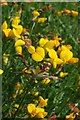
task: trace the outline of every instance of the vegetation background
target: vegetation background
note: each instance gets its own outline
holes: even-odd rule
[[[52,115],[56,114],[58,119],[59,118],[65,118],[65,116],[71,112],[68,107],[67,104],[77,104],[77,106],[80,110],[80,83],[79,85],[80,77],[80,62],[77,63],[72,65],[68,64],[63,66],[63,71],[69,73],[69,75],[64,78],[60,80],[54,80],[50,83],[45,86],[45,85],[38,84],[40,85],[34,84],[33,79],[34,79],[32,76],[28,76],[27,78],[24,77],[20,74],[15,74],[15,72],[18,72],[23,70],[25,66],[23,65],[23,61],[26,60],[30,62],[30,66],[35,65],[35,62],[30,59],[28,52],[26,55],[26,50],[24,47],[23,52],[25,55],[25,59],[20,57],[16,57],[16,53],[14,47],[14,41],[10,39],[3,38],[2,43],[3,41],[2,48],[2,54],[7,53],[5,54],[10,54],[9,61],[7,65],[3,65],[3,70],[4,70],[2,82],[3,87],[2,90],[3,99],[2,100],[3,104],[2,105],[3,118],[17,118],[15,117],[22,118],[27,118],[28,116],[27,108],[27,104],[32,103],[33,99],[37,99],[37,96],[32,96],[28,93],[32,91],[34,86],[35,86],[38,91],[39,91],[39,95],[43,96],[44,98],[48,98],[48,104],[45,109],[48,113],[47,119],[48,117],[49,119]],[[2,9],[2,22],[7,21],[9,27],[11,27],[11,22],[10,24],[11,19],[15,17],[17,13],[20,8],[22,9],[21,18],[21,25],[28,30],[29,34],[27,36],[32,42],[35,46],[36,40],[39,40],[42,36],[51,39],[58,33],[63,40],[64,40],[66,44],[68,44],[72,45],[73,49],[72,50],[74,54],[74,56],[80,58],[80,46],[79,48],[80,43],[79,38],[80,40],[79,27],[78,16],[75,17],[68,14],[66,14],[59,16],[58,17],[57,12],[66,9],[78,11],[79,6],[78,2],[67,2],[69,3],[61,2],[28,2],[26,3],[24,2],[12,3],[12,2],[5,6],[3,4]],[[36,10],[41,12],[41,16],[43,17],[47,17],[47,21],[43,23],[36,23],[34,27],[34,23],[32,20],[33,16],[31,11]],[[17,82],[21,82],[22,88],[24,92],[20,95],[14,99],[13,95],[15,92],[15,87],[17,83]],[[15,113],[15,109],[14,104],[19,104],[20,106]],[[32,80],[29,84],[28,79],[32,78]],[[55,72],[56,71],[52,69],[51,73]],[[41,80],[41,78],[38,79]]]

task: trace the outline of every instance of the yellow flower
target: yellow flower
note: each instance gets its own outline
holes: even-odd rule
[[[34,117],[36,114],[36,108],[34,104],[28,104],[27,109],[31,116],[32,117]]]
[[[37,96],[38,96],[39,92],[32,92],[32,95]]]
[[[40,22],[44,23],[47,19],[48,18],[38,18],[38,22]]]
[[[65,8],[64,13],[69,14],[71,13],[71,11],[66,9]]]
[[[39,102],[40,102],[38,106],[41,107],[43,107],[47,105],[48,99],[45,99],[44,101],[43,97],[39,96]]]
[[[41,38],[39,42],[39,45],[44,48],[46,54],[48,52],[49,57],[54,59],[55,58],[57,57],[57,52],[53,49],[54,45],[54,41],[52,40],[49,41],[49,40],[42,38]]]
[[[17,108],[19,107],[19,104],[15,104],[14,107]]]
[[[38,81],[36,80],[33,82],[38,83]]]
[[[21,87],[21,83],[19,82],[17,82],[16,86],[16,90],[17,90]]]
[[[35,47],[31,45],[31,46],[28,47],[28,52],[31,54],[35,53]]]
[[[62,38],[57,35],[53,38],[53,43],[55,47],[58,47],[60,44],[60,42],[58,42],[62,40]]]
[[[57,54],[57,53],[54,49],[50,49],[49,52],[49,54],[48,54],[50,58],[54,59],[58,57]]]
[[[42,47],[44,47],[47,42],[49,42],[49,40],[42,38],[39,40],[39,45]]]
[[[23,40],[19,39],[17,41],[16,39],[15,46],[15,47],[20,46],[26,45],[25,44],[25,42]]]
[[[56,13],[59,15],[57,16],[61,16],[62,14],[62,12],[60,11]]]
[[[21,46],[25,45],[25,42],[22,40],[20,39],[16,41],[14,47],[15,45],[15,49],[17,53],[22,53],[22,47]]]
[[[3,63],[6,64],[8,63],[8,61],[10,54],[5,54],[4,52],[3,57]]]
[[[53,67],[56,68],[58,64],[62,64],[64,62],[59,58],[58,57],[54,59],[50,59],[51,64],[53,64]]]
[[[19,23],[20,23],[20,17],[15,17],[12,21],[12,27],[17,28]]]
[[[40,16],[40,13],[38,11],[34,10],[32,13],[34,17],[36,17]]]
[[[17,46],[16,48],[15,46],[15,50],[16,52],[21,54],[22,52],[22,47],[21,46]]]
[[[71,12],[72,16],[78,16],[79,13],[77,11],[73,11],[73,9]]]
[[[60,77],[62,77],[62,78],[68,75],[68,73],[66,72],[60,72]]]
[[[23,27],[20,25],[18,25],[17,28],[13,28],[12,31],[14,36],[18,38],[21,38],[20,34],[22,33]]]
[[[77,58],[72,57],[68,62],[68,63],[73,64],[78,62],[80,60]]]
[[[12,29],[9,29],[6,21],[4,21],[4,23],[2,25],[2,30],[6,37],[8,37],[11,30]]]
[[[45,109],[41,108],[37,107],[39,108],[36,108],[36,114],[37,118],[44,118],[48,113],[43,110]]]
[[[66,49],[61,51],[60,56],[60,58],[65,62],[63,63],[67,63],[73,56],[73,53],[68,49],[66,47]]]
[[[1,68],[0,70],[0,75],[4,72]]]
[[[57,12],[58,16],[61,16],[64,11],[62,10],[63,11],[59,11]]]
[[[18,27],[20,28],[16,28],[17,29],[14,28],[10,31],[9,36],[11,38],[16,38],[14,37],[21,38],[20,33],[22,33],[22,28]],[[20,32],[18,32],[19,30],[20,29]]]
[[[23,93],[23,89],[22,88],[19,92],[19,95]]]
[[[33,60],[38,62],[43,60],[45,56],[45,52],[43,48],[41,47],[37,47],[35,50],[34,46],[29,46],[28,48],[28,52],[32,54],[32,58]]]
[[[71,113],[70,115],[66,115],[66,120],[74,120],[76,116],[75,114]]]
[[[12,95],[14,99],[17,97],[17,94],[14,94]]]
[[[51,80],[49,78],[46,78],[40,82],[43,84],[48,84]]]

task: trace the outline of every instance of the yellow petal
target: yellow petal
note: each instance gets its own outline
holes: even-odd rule
[[[44,48],[47,48],[52,49],[54,45],[54,41],[52,40],[48,41],[45,45]]]
[[[67,62],[68,61],[73,57],[73,53],[71,51],[67,50],[63,50],[60,54],[60,57],[62,60]]]
[[[14,107],[17,108],[19,107],[19,104],[15,104]]]
[[[4,21],[2,25],[2,30],[5,29],[7,29],[8,26],[6,21]]]
[[[60,77],[62,77],[62,78],[68,75],[68,73],[66,72],[60,72]]]
[[[22,33],[23,29],[24,28],[20,25],[19,24],[16,30],[16,32],[20,35]]]
[[[71,64],[77,63],[79,60],[78,58],[73,58],[75,57],[71,58],[68,62]]]
[[[42,38],[41,38],[39,42],[39,44],[42,48],[49,40]]]
[[[24,44],[26,43],[22,40],[20,39],[15,42],[15,47],[20,46],[26,45]]]
[[[41,14],[37,11],[35,9],[32,13],[34,16],[35,17],[39,16]]]
[[[42,108],[38,108],[40,107],[36,108],[36,114],[38,114],[40,112],[44,112],[44,109]]]
[[[8,36],[11,38],[14,38],[15,36],[13,32],[13,30],[10,31]]]
[[[43,59],[45,55],[45,52],[43,48],[41,47],[37,47],[36,50],[37,55],[38,53]]]
[[[41,81],[43,82],[40,83],[44,84],[48,84],[51,80],[48,78],[47,78]]]
[[[27,108],[29,113],[31,113],[36,110],[34,109],[36,108],[34,104],[28,104]]]
[[[18,47],[15,47],[16,52],[18,53],[22,53],[22,47],[20,46],[16,46]]]
[[[57,58],[58,56],[57,57],[57,52],[55,50],[51,49],[49,51],[49,57],[53,59]]]
[[[3,29],[3,31],[6,37],[8,37],[11,30],[12,29]]]
[[[20,34],[17,33],[16,29],[13,28],[13,32],[15,36],[15,37],[20,38],[21,38]]]
[[[39,62],[43,60],[43,57],[42,57],[37,53],[36,52],[32,54],[32,59],[35,61]]]
[[[35,47],[33,46],[29,46],[28,48],[28,52],[32,54],[35,52]]]
[[[58,64],[62,64],[64,62],[59,58],[55,58],[54,61]]]
[[[20,18],[19,17],[15,17],[12,22],[12,27],[16,28],[16,27],[20,22]]]
[[[0,70],[0,75],[4,72],[1,68]]]

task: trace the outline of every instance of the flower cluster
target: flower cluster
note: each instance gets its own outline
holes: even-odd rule
[[[39,96],[39,101],[38,99],[39,103],[36,108],[35,104],[30,103],[32,104],[28,104],[27,108],[28,112],[31,116],[31,117],[35,117],[36,116],[38,118],[45,118],[43,117],[47,116],[48,113],[46,112],[45,111],[43,107],[47,105],[47,103],[48,99],[43,99],[43,97],[41,96]]]
[[[38,11],[34,10],[32,13],[33,14],[34,18],[33,20],[36,20],[37,22],[41,22],[44,23],[48,19],[44,17],[38,17],[38,16],[40,16],[40,13]],[[38,17],[38,18],[37,18]]]
[[[55,37],[53,38],[55,39],[50,40],[42,38],[39,40],[39,45],[36,49],[34,46],[30,45],[28,48],[28,52],[32,55],[32,59],[35,61],[39,62],[43,60],[46,61],[47,61],[48,58],[48,60],[53,66],[55,68],[58,66],[56,65],[63,64],[69,64],[67,63],[73,64],[77,62],[78,62],[79,59],[74,57],[73,56],[73,52],[71,51],[72,47],[73,46],[67,45],[61,45],[61,43],[62,39],[57,36]],[[48,55],[48,56],[46,59],[45,57]],[[58,50],[55,50],[56,49]]]
[[[66,10],[62,10],[56,13],[60,16],[63,14],[69,14],[75,17],[76,15],[77,17],[79,13],[77,11],[65,9]]]

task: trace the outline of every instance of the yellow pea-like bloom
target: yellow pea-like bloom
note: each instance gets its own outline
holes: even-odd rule
[[[73,54],[70,50],[66,49],[68,50],[62,50],[60,54],[60,58],[64,61],[64,63],[68,62],[73,56]]]
[[[41,47],[45,47],[44,46],[48,41],[49,43],[49,40],[42,38],[39,40],[39,44]]]
[[[40,102],[38,106],[41,107],[47,106],[48,99],[46,99],[44,100],[42,96],[39,96],[39,102]]]
[[[18,53],[22,53],[22,47],[21,46],[17,46],[16,48],[15,46],[15,51]]]
[[[54,59],[58,57],[57,54],[57,53],[54,49],[50,49],[48,54],[50,58]]]
[[[9,28],[8,27],[7,22],[5,20],[2,25],[2,30],[5,29]]]
[[[66,120],[74,120],[76,116],[75,114],[71,113],[70,115],[66,115]]]
[[[23,89],[22,88],[19,92],[19,95],[23,93]]]
[[[54,47],[54,41],[52,40],[49,41],[49,40],[42,38],[41,38],[39,42],[39,45],[44,48],[45,51],[46,49],[46,52],[50,52],[48,51]]]
[[[14,35],[12,35],[18,38],[21,38],[20,34],[22,33],[23,27],[20,25],[18,25],[16,29],[14,27],[12,30]]]
[[[34,17],[37,17],[41,14],[36,10],[34,10],[32,13]]]
[[[68,75],[68,73],[66,72],[60,72],[60,77],[64,78],[64,77]]]
[[[15,104],[14,107],[17,108],[19,107],[19,104]]]
[[[33,117],[36,115],[36,108],[34,104],[28,104],[27,108],[28,112],[32,115],[30,116]]]
[[[43,84],[48,84],[51,80],[49,78],[46,78],[40,82]]]
[[[17,90],[21,87],[21,83],[19,82],[17,82],[16,86],[16,90]]]
[[[38,96],[39,92],[32,92],[32,95],[37,96]]]
[[[8,25],[6,21],[4,21],[4,23],[2,25],[2,30],[6,37],[8,37],[11,30],[11,29],[8,28]]]
[[[36,114],[37,118],[44,118],[48,113],[43,110],[45,109],[37,107],[36,110]]]
[[[68,63],[73,64],[78,62],[80,60],[77,58],[72,57],[68,62]]]
[[[57,12],[58,16],[61,16],[64,11],[59,11]]]
[[[36,50],[36,52],[32,54],[32,59],[38,62],[43,60],[45,55],[45,52],[43,48],[39,47],[37,47]]]
[[[43,60],[45,56],[45,52],[43,48],[41,47],[37,47],[35,50],[34,46],[29,46],[28,51],[28,52],[32,54],[32,58],[33,60],[38,62]]]
[[[32,54],[35,52],[35,47],[31,45],[31,46],[28,47],[28,51],[31,55]]]
[[[71,11],[66,9],[65,8],[64,13],[69,14],[71,13]]]
[[[38,22],[40,22],[44,23],[47,19],[48,18],[38,18]]]
[[[52,49],[54,46],[54,42],[55,41],[51,40],[47,42],[44,46],[44,47],[47,51],[47,49]]]
[[[64,62],[59,58],[54,58],[56,59],[52,60],[53,67],[56,68],[58,64],[62,64]]]
[[[79,13],[77,11],[73,11],[73,9],[71,12],[72,16],[78,16]]]
[[[4,72],[1,68],[0,70],[0,75]]]
[[[15,17],[12,21],[12,27],[16,28],[20,22],[20,17]]]
[[[5,54],[4,52],[3,57],[3,63],[6,64],[8,63],[8,61],[10,54]]]
[[[26,45],[25,44],[25,42],[23,40],[19,39],[20,40],[16,40],[15,45],[15,47],[20,46]]]

